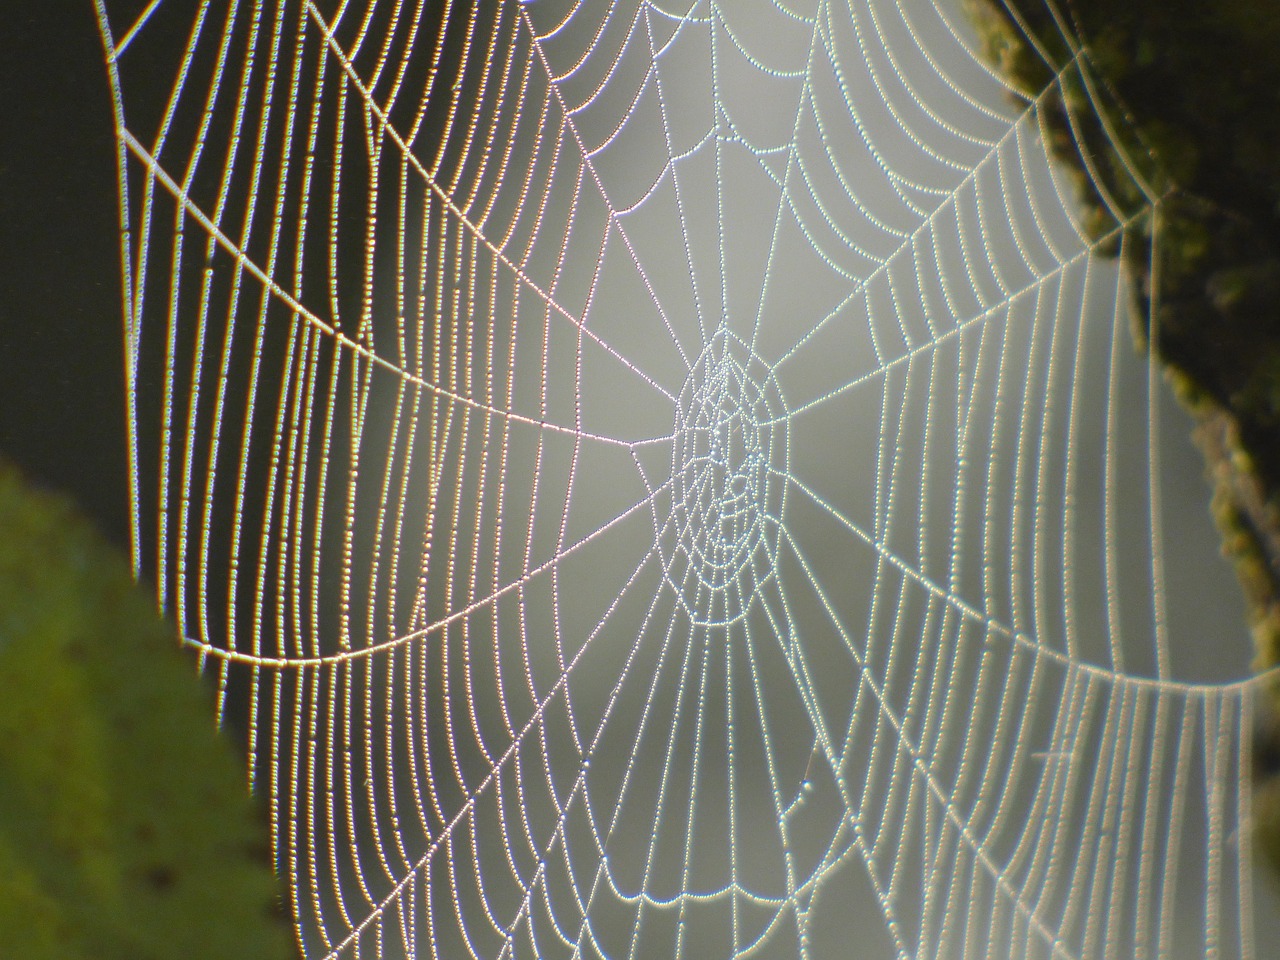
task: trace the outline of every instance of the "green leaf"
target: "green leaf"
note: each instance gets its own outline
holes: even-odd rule
[[[245,787],[242,766],[214,726],[210,700],[168,625],[158,617],[126,565],[64,501],[29,489],[14,470],[0,463],[0,960],[214,958],[285,958],[295,955],[272,869],[266,827]]]

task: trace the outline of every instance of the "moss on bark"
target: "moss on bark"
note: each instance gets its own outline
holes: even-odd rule
[[[1120,255],[1132,282],[1135,345],[1155,352],[1177,396],[1192,415],[1212,490],[1212,512],[1244,592],[1259,672],[1280,668],[1280,57],[1280,6],[1270,0],[1129,0],[965,0],[986,55],[1034,105],[1050,152],[1064,164],[1076,186],[1086,230],[1104,254]],[[1280,804],[1280,765],[1258,764],[1260,811]],[[1280,822],[1260,816],[1262,849],[1280,867]],[[1260,753],[1274,749],[1280,756],[1280,721],[1259,728]],[[1280,686],[1276,682],[1272,705],[1280,715]]]

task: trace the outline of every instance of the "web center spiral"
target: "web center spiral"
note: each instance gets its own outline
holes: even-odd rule
[[[783,495],[783,468],[786,452],[786,419],[779,392],[767,365],[748,346],[729,334],[715,337],[696,361],[679,395],[675,419],[671,474],[671,507],[662,536],[667,577],[694,618],[703,623],[728,623],[741,616],[751,597],[772,574]]]

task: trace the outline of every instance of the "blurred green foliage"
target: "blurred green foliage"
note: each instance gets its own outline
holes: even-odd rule
[[[280,958],[296,956],[273,876],[266,824],[246,791],[242,769],[229,744],[215,731],[211,701],[168,627],[123,562],[64,500],[30,490],[14,470],[0,463],[0,959],[9,960]]]

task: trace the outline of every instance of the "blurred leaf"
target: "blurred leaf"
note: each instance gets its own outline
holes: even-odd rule
[[[28,488],[14,470],[0,463],[0,960],[294,957],[270,862],[266,827],[246,791],[241,766],[214,727],[208,696],[166,623],[159,619],[126,565],[65,502]]]

